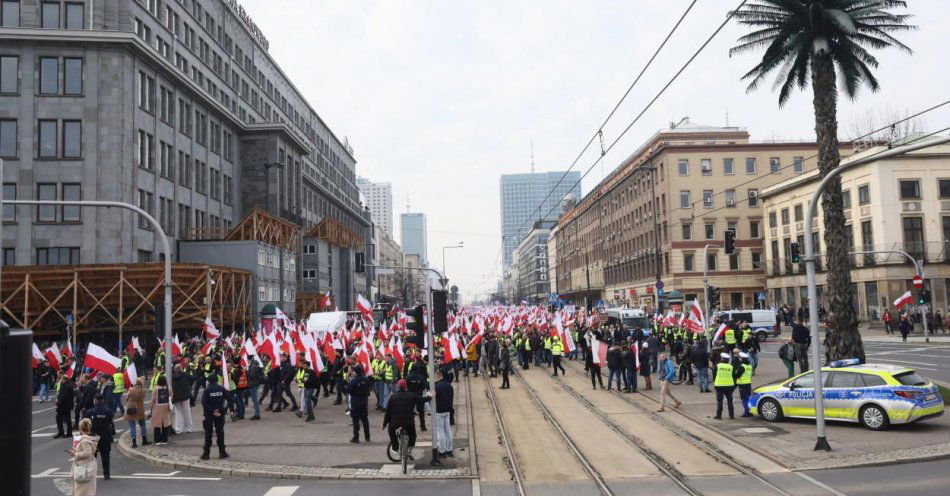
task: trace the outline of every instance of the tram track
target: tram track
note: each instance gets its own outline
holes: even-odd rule
[[[507,428],[502,420],[501,415],[493,389],[488,377],[483,374],[482,376],[486,387],[486,395],[489,401],[502,444],[505,450],[510,473],[515,484],[515,489],[518,496],[527,496],[527,492],[525,484],[524,476],[521,472],[520,465],[509,434]]]

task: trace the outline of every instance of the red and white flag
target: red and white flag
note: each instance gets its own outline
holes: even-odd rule
[[[607,344],[601,341],[596,338],[591,338],[591,350],[593,354],[594,363],[598,365],[602,365],[606,363],[606,357],[608,348]]]
[[[207,340],[213,340],[219,338],[221,333],[216,327],[213,322],[210,316],[207,316],[204,323],[204,333]]]
[[[32,343],[32,366],[34,369],[38,367],[41,361],[45,358],[43,353],[40,350],[36,343]]]
[[[125,380],[127,387],[135,386],[137,379],[137,373],[135,365],[133,362],[130,362],[127,368],[123,372],[123,376]]]
[[[899,310],[908,303],[912,300],[912,291],[908,290],[908,291],[894,301],[894,306]]]
[[[327,310],[332,307],[331,306],[331,290],[328,290],[324,295],[321,303],[321,307],[323,310]]]
[[[112,355],[102,348],[94,343],[90,343],[87,348],[84,365],[96,371],[111,375],[115,373],[121,363],[120,359]]]
[[[64,375],[69,378],[72,379],[74,376],[76,367],[76,363],[77,362],[73,361],[70,366],[65,372]]]
[[[137,337],[133,336],[131,341],[134,348],[139,354],[143,353],[143,350],[141,346]]]
[[[222,385],[226,390],[230,390],[230,379],[228,371],[228,364],[225,358],[224,353],[221,354],[222,367],[221,371],[222,375]]]
[[[51,346],[47,349],[45,353],[47,360],[50,365],[54,370],[58,370],[60,366],[60,361],[62,357],[59,349],[57,344],[54,341]]]
[[[726,324],[721,324],[717,330],[713,338],[713,341],[720,339],[724,334],[724,333],[728,327]]]
[[[372,306],[370,302],[364,298],[362,294],[358,294],[356,303],[357,309],[362,315],[364,319],[372,323],[374,322],[372,308]]]
[[[697,300],[693,300],[693,303],[686,321],[686,329],[687,329],[694,333],[701,333],[705,331],[706,325],[706,321],[702,309]]]
[[[75,359],[71,344],[68,340],[64,343],[64,347],[62,349],[62,353],[66,356],[71,359]]]

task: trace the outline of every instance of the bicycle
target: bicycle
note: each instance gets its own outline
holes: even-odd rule
[[[396,431],[398,446],[394,446],[392,442],[387,445],[387,455],[390,460],[394,462],[401,462],[403,474],[406,474],[408,469],[409,453],[409,448],[408,433],[404,427],[398,427]]]
[[[674,378],[671,382],[672,384],[677,385],[682,383],[690,376],[691,372],[691,364],[684,360],[676,367],[676,374]]]

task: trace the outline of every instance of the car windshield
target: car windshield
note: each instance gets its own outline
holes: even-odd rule
[[[623,324],[627,329],[646,329],[650,327],[648,319],[644,317],[625,317],[621,319]]]
[[[928,384],[928,381],[913,371],[909,371],[894,375],[894,378],[898,380],[902,385],[909,386],[924,386]]]

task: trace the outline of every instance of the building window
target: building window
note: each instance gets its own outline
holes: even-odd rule
[[[703,200],[704,208],[713,208],[713,190],[703,190]]]
[[[41,6],[41,27],[49,29],[58,29],[60,25],[59,17],[60,13],[60,4],[57,2],[43,2]]]
[[[76,183],[64,183],[62,186],[62,190],[61,197],[63,201],[81,201],[81,185]],[[80,213],[81,207],[77,205],[62,205],[61,216],[63,222],[80,222],[81,220]]]
[[[760,237],[760,233],[759,229],[760,225],[760,220],[749,220],[750,236],[751,239],[756,239]]]
[[[59,59],[54,57],[40,57],[40,70],[39,74],[40,82],[40,89],[39,93],[42,95],[55,95],[59,93]]]
[[[57,185],[54,183],[41,183],[37,185],[37,199],[43,201],[55,201],[57,193]],[[56,222],[56,213],[57,207],[53,205],[37,205],[36,209],[36,220],[39,222]]]
[[[904,246],[904,251],[911,255],[916,259],[924,259],[925,255],[925,249],[922,217],[905,217],[902,219]]]
[[[734,253],[729,255],[729,260],[730,270],[739,270],[739,257],[738,253]]]
[[[137,263],[150,263],[154,261],[154,255],[152,251],[142,250],[137,250]]]
[[[3,266],[11,266],[15,265],[15,248],[3,248],[3,257],[2,262]]]
[[[39,129],[38,154],[39,158],[57,158],[58,124],[56,120],[40,120],[38,125]]]
[[[15,183],[4,183],[2,193],[4,200],[17,200],[17,189]],[[2,220],[5,222],[16,222],[16,206],[12,205],[4,204],[2,211]]]
[[[861,225],[862,247],[862,251],[873,251],[874,249],[873,232],[872,221],[863,221]],[[864,257],[864,265],[874,265],[875,261],[875,258],[873,254],[866,254]]]
[[[859,186],[858,191],[859,201],[859,205],[865,205],[870,203],[869,185],[866,184]]]
[[[950,198],[950,179],[942,179],[938,181],[938,189],[940,198]]]
[[[684,272],[694,272],[694,254],[684,254],[683,258],[684,264]]]
[[[748,207],[758,207],[758,193],[757,189],[748,189]]]
[[[64,58],[64,94],[69,95],[81,95],[83,91],[83,59],[79,58]]]
[[[154,136],[145,132],[144,130],[138,130],[136,135],[135,154],[136,165],[141,168],[148,170],[154,170],[154,159],[155,155],[154,144]]]
[[[2,9],[0,9],[0,24],[4,27],[20,27],[20,0],[2,0]]]
[[[790,220],[789,213],[789,209],[786,208],[781,210],[781,215],[782,225],[784,226],[789,224]]]
[[[942,216],[942,227],[944,243],[943,250],[942,261],[950,261],[950,216]],[[6,220],[6,209],[4,212],[4,220]],[[5,187],[4,194],[6,198],[6,185]]]
[[[84,5],[81,3],[65,3],[65,29],[84,29]]]
[[[8,119],[0,120],[0,157],[5,158],[16,158],[18,155],[18,141],[17,137],[18,128],[16,120]]]
[[[688,160],[682,159],[678,161],[678,171],[680,176],[687,176],[689,171]]]
[[[726,205],[728,208],[732,208],[736,206],[735,193],[735,189],[726,190]]]
[[[761,262],[761,253],[757,252],[752,252],[751,254],[752,266],[754,270],[760,270],[762,269]]]
[[[799,174],[804,172],[804,157],[793,157],[793,169],[794,173]]]
[[[682,223],[681,228],[682,240],[692,240],[692,223]]]
[[[717,264],[717,256],[714,252],[713,254],[707,254],[706,265],[706,271],[715,271],[718,269]]]
[[[793,206],[794,212],[794,218],[795,222],[799,222],[803,221],[803,208],[802,204],[798,204]]]
[[[777,157],[771,157],[769,160],[770,169],[770,173],[775,174],[780,173],[781,168],[780,163],[780,159]]]
[[[138,103],[139,107],[148,112],[154,113],[156,101],[155,79],[152,77],[147,75],[144,71],[139,71],[139,82]]]
[[[746,158],[746,173],[750,175],[754,175],[756,172],[756,163],[755,158]]]
[[[704,228],[705,240],[710,240],[715,239],[715,223],[705,223]]]
[[[730,175],[734,174],[734,158],[724,158],[723,163],[724,175]]]
[[[63,158],[82,158],[82,121],[67,120],[63,122]]]
[[[712,175],[712,168],[711,159],[701,159],[701,171],[702,175],[707,176]]]
[[[681,208],[690,208],[691,206],[690,191],[680,191],[680,204]]]
[[[154,216],[154,193],[139,189],[139,196],[138,207],[150,215]],[[155,228],[145,216],[139,215],[138,228],[148,230],[152,230]]]
[[[915,199],[921,199],[921,195],[920,180],[900,180],[899,182],[900,196],[902,200]]]
[[[76,265],[80,264],[80,248],[76,247],[56,247],[52,248],[36,248],[36,265]]]
[[[18,64],[19,58],[15,56],[2,56],[0,59],[0,93],[7,94],[17,94],[19,83],[19,69]]]
[[[841,191],[842,199],[842,209],[846,210],[851,208],[851,198],[850,189],[846,189]]]

